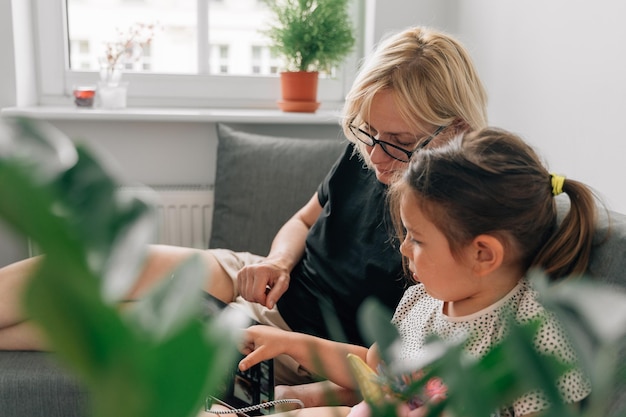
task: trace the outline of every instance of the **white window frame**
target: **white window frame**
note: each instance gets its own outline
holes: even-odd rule
[[[280,82],[278,76],[251,76],[209,75],[207,68],[199,68],[200,74],[158,74],[130,73],[124,74],[125,81],[129,81],[128,98],[129,105],[148,107],[208,107],[231,108],[276,108],[276,101],[280,99]],[[66,41],[66,13],[64,0],[34,0],[35,52],[36,56],[40,105],[66,105],[75,85],[95,84],[98,80],[96,71],[70,71],[68,65],[68,49]],[[338,71],[335,78],[320,78],[318,89],[318,101],[329,107],[337,106],[342,103],[353,78],[362,40],[360,35],[363,31],[357,30],[357,40],[355,50]],[[353,1],[352,6],[355,26],[359,27],[360,21],[364,23],[362,1]],[[198,18],[199,39],[205,39],[208,31],[206,20]],[[208,0],[198,0],[198,16],[206,16]],[[199,62],[207,62],[203,55],[208,49],[199,50]]]

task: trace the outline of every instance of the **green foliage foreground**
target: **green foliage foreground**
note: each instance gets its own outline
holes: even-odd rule
[[[0,215],[21,232],[35,241],[45,254],[26,292],[24,302],[29,316],[40,325],[55,352],[85,383],[89,390],[94,417],[156,417],[189,416],[197,414],[205,395],[216,388],[234,362],[236,351],[231,333],[216,322],[201,322],[201,281],[206,274],[198,260],[192,259],[175,270],[176,279],[168,280],[143,300],[122,313],[117,303],[128,289],[141,265],[153,228],[154,212],[150,205],[136,198],[122,198],[117,184],[92,153],[82,147],[78,147],[50,126],[23,119],[16,119],[12,130],[0,132]]]
[[[494,411],[533,389],[542,389],[552,405],[544,417],[626,417],[626,366],[624,359],[626,352],[626,292],[586,279],[562,282],[558,285],[549,285],[546,277],[541,272],[533,272],[530,278],[540,295],[544,305],[558,316],[570,336],[580,358],[581,366],[591,380],[592,392],[579,409],[562,403],[555,381],[567,368],[554,357],[540,355],[534,348],[533,339],[541,324],[541,319],[522,325],[514,323],[511,317],[510,331],[501,343],[493,348],[479,361],[464,354],[463,341],[452,344],[433,338],[427,349],[426,373],[405,391],[405,397],[421,393],[429,378],[438,377],[447,385],[447,398],[432,405],[427,417],[437,417],[444,410],[454,416],[471,417],[493,416]],[[362,328],[367,331],[370,341],[378,341],[383,359],[393,364],[394,343],[398,337],[397,330],[387,321],[379,319],[388,315],[378,303],[369,300],[363,305],[360,316]],[[374,405],[376,416],[395,416],[396,404],[392,401],[381,406]]]

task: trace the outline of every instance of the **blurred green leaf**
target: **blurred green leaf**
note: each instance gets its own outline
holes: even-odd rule
[[[15,122],[15,137],[0,142],[0,215],[17,229],[37,242],[45,254],[31,280],[25,294],[25,306],[29,315],[43,330],[55,354],[85,382],[90,391],[94,417],[152,417],[191,416],[196,414],[206,394],[214,391],[234,364],[237,354],[234,330],[202,319],[201,285],[206,273],[198,259],[193,258],[176,269],[175,279],[167,280],[129,310],[120,310],[117,303],[133,281],[143,261],[149,239],[154,229],[154,209],[141,199],[123,197],[114,178],[88,149],[70,147],[71,142],[45,124],[20,119]],[[30,156],[21,146],[38,151]],[[39,164],[46,169],[32,169]]]
[[[391,324],[392,312],[385,306],[374,298],[369,298],[364,301],[359,309],[358,316],[358,324],[364,338],[371,346],[375,341],[378,345],[381,358],[389,363],[391,359],[390,350],[395,342],[399,340],[399,334],[397,328]]]
[[[609,415],[615,417],[626,415],[626,403],[623,399],[626,391],[626,365],[623,360],[626,349],[626,291],[622,288],[608,285],[597,279],[583,277],[562,282],[556,285],[550,285],[546,276],[540,271],[535,271],[529,276],[534,286],[538,290],[542,304],[555,313],[569,334],[578,353],[583,368],[591,379],[593,390],[590,396],[586,401],[583,415],[591,417]],[[619,403],[614,400],[618,395],[623,398]],[[608,404],[613,404],[616,409],[608,410]]]
[[[126,316],[140,331],[149,332],[147,336],[156,341],[163,340],[167,338],[185,323],[195,318],[201,317],[202,297],[201,289],[206,275],[206,270],[199,256],[195,255],[180,265],[150,291],[149,295],[133,303]]]

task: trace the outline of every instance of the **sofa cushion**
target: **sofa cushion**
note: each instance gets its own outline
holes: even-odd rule
[[[277,137],[242,132],[218,123],[218,150],[215,187],[215,203],[209,248],[225,248],[237,251],[246,251],[262,255],[267,254],[274,236],[282,225],[311,198],[334,162],[338,159],[347,142],[336,139],[312,139]]]
[[[86,417],[89,413],[87,392],[77,380],[57,364],[53,354],[43,352],[21,351],[0,351],[0,416],[5,417]]]
[[[605,282],[626,289],[626,215],[612,211],[600,213],[597,232],[594,240],[595,246],[592,252],[588,269],[591,276],[600,278]]]
[[[588,267],[588,275],[593,278],[617,287],[623,290],[626,289],[626,215],[613,211],[599,208],[597,227],[594,237],[594,246],[592,250]],[[557,201],[558,221],[562,221],[570,206],[569,199],[565,196],[558,196]]]

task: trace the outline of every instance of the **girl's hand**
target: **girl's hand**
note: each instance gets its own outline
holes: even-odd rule
[[[398,405],[396,413],[398,417],[422,417],[426,416],[429,410],[428,404],[434,404],[445,399],[447,395],[438,393],[428,399],[428,401],[424,405],[417,408],[413,408],[409,403],[403,402]],[[444,412],[440,416],[444,417],[448,414]]]
[[[365,401],[361,401],[361,402],[352,407],[349,413],[346,417],[371,417],[371,410],[369,406]]]
[[[265,325],[254,325],[245,330],[240,350],[245,356],[239,363],[239,369],[243,371],[264,360],[270,359],[287,352],[286,349],[289,345],[288,340],[292,333]]]
[[[397,413],[396,413],[398,417],[423,417],[427,415],[428,411],[428,407],[424,406],[413,409],[406,403],[400,403],[397,408]]]

